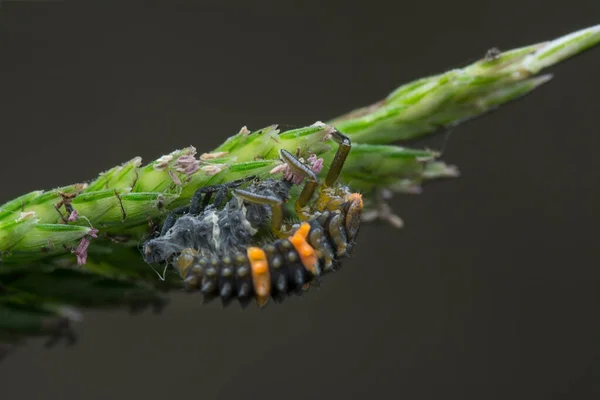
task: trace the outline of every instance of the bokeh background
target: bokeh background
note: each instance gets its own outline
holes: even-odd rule
[[[392,203],[407,225],[399,231],[385,225],[364,226],[355,252],[342,271],[324,280],[321,289],[264,310],[202,306],[198,296],[177,295],[162,315],[129,316],[126,312],[89,312],[79,329],[80,341],[75,348],[46,350],[35,340],[0,363],[1,399],[45,398],[80,399],[131,398],[276,399],[339,398],[460,399],[596,399],[600,393],[600,254],[598,246],[600,215],[600,134],[598,108],[600,48],[551,69],[556,79],[526,98],[453,130],[443,159],[460,167],[462,178],[427,185],[422,195],[396,197]],[[594,1],[379,1],[232,1],[188,2],[96,2],[56,1],[4,1],[0,7],[0,203],[26,192],[91,179],[100,172],[138,155],[148,161],[177,148],[194,144],[201,152],[210,150],[245,125],[254,129],[273,123],[303,125],[330,118],[379,99],[403,82],[468,64],[494,46],[507,49],[550,39],[600,22],[600,2]],[[444,138],[434,137],[413,146],[440,148]]]

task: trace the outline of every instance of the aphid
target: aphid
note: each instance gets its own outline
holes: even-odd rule
[[[295,176],[304,176],[305,183],[294,205],[292,213],[287,206],[293,184],[289,179],[260,179],[249,177],[219,185],[200,188],[194,195],[189,205],[174,210],[167,217],[159,236],[146,241],[143,246],[143,256],[148,263],[168,262],[176,268],[184,279],[187,291],[201,290],[207,302],[219,296],[225,306],[236,297],[244,307],[254,298],[262,308],[271,298],[279,302],[292,293],[301,294],[312,283],[317,283],[320,275],[335,270],[340,259],[350,254],[359,229],[363,205],[362,197],[337,181],[351,146],[350,138],[333,129],[332,136],[339,146],[325,179],[320,183],[314,172],[290,153],[282,149],[279,156]],[[214,201],[209,203],[214,194]],[[231,199],[227,200],[231,191]]]

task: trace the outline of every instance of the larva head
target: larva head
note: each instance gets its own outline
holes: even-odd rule
[[[172,248],[173,246],[169,246],[169,243],[164,241],[159,238],[154,238],[146,241],[143,246],[142,250],[144,259],[148,263],[156,263],[164,261],[168,259],[174,252]]]
[[[362,195],[358,193],[351,193],[346,196],[346,205],[345,226],[348,236],[348,240],[350,243],[354,241],[358,233],[361,221],[361,217],[363,208],[363,204]]]

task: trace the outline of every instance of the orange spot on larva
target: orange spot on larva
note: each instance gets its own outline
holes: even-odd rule
[[[248,256],[251,261],[254,260],[259,260],[263,258],[264,257],[264,253],[262,249],[254,247],[249,247],[248,250]]]
[[[306,240],[310,231],[310,224],[306,222],[303,222],[297,231],[289,239],[299,255],[304,268],[314,275],[319,275],[318,266],[318,259],[314,249]]]
[[[260,307],[263,307],[268,301],[270,295],[271,281],[267,257],[265,253],[262,249],[255,247],[248,247],[247,253],[251,268],[252,279],[257,302]]]
[[[301,256],[306,257],[307,257],[311,256],[314,252],[313,248],[305,245],[305,246],[302,247],[301,252]]]
[[[301,224],[301,225],[294,235],[295,236],[305,239],[307,238],[310,231],[310,224],[306,222],[305,222]]]

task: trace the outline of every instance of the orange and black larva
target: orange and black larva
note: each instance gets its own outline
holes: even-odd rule
[[[337,179],[351,147],[350,139],[333,129],[331,134],[339,146],[325,179],[320,183],[313,171],[285,150],[281,150],[280,156],[294,175],[304,177],[305,184],[296,201],[293,213],[284,207],[290,196],[291,181],[270,179],[260,180],[252,177],[200,189],[196,192],[189,206],[179,208],[169,213],[159,236],[145,242],[143,250],[145,260],[150,263],[168,261],[177,269],[185,281],[186,288],[191,291],[200,290],[207,301],[219,296],[225,305],[236,297],[244,306],[254,298],[262,308],[271,298],[279,302],[292,293],[300,294],[322,275],[336,269],[340,259],[350,254],[358,232],[363,204],[361,195],[338,183]],[[228,193],[232,192],[231,200],[227,200]],[[214,193],[214,201],[209,203]]]

